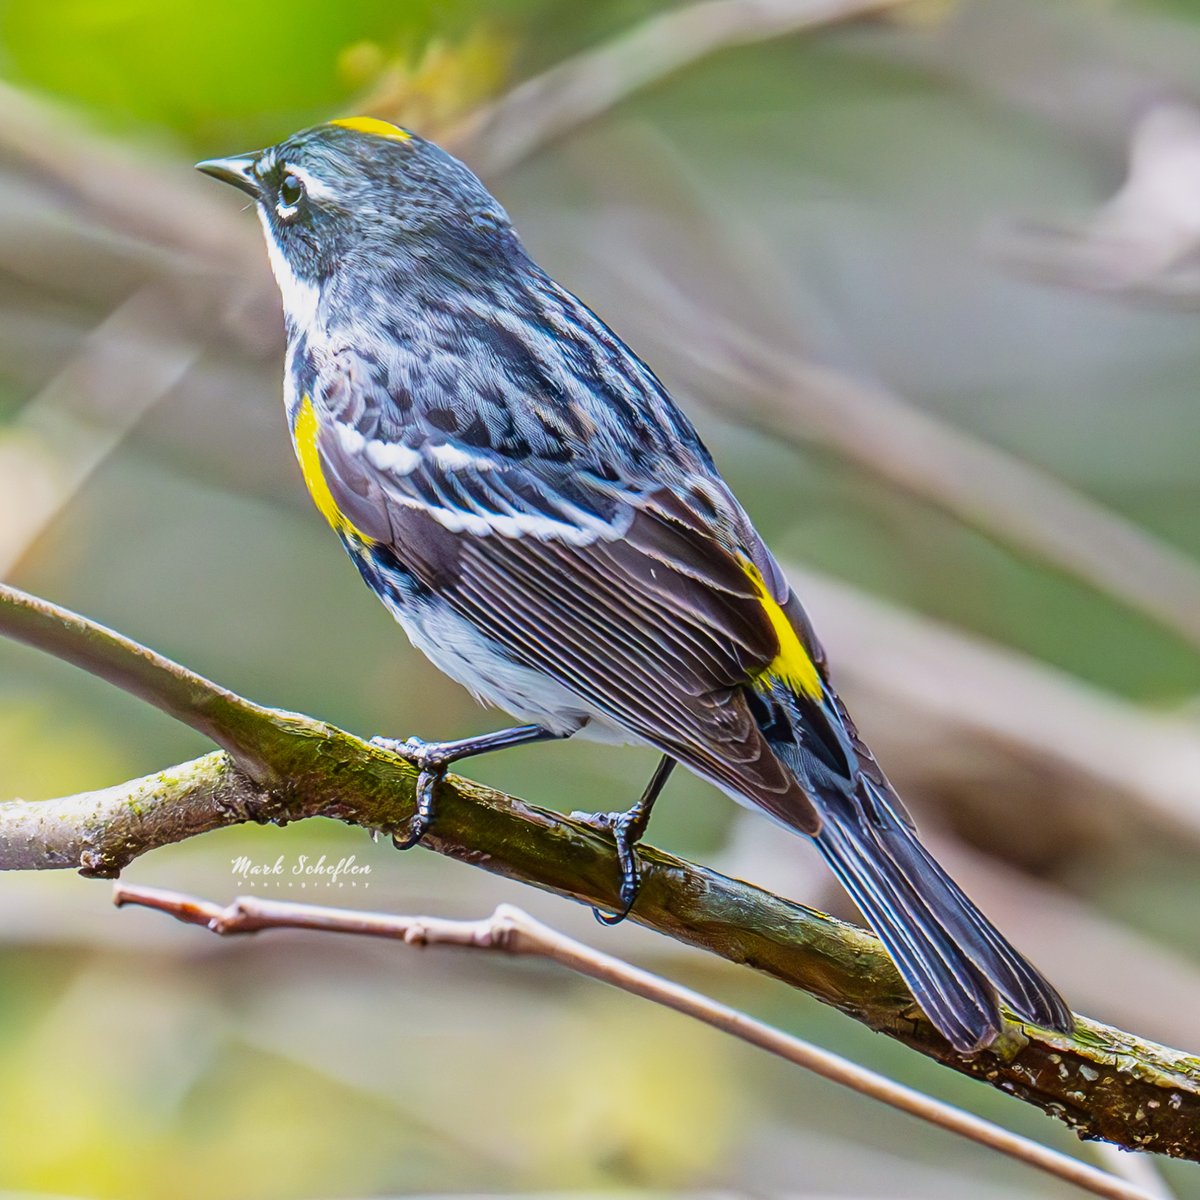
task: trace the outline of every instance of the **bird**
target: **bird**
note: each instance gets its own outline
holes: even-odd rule
[[[377,740],[418,768],[417,804],[401,848],[417,844],[437,820],[437,787],[450,763],[505,747],[572,737],[653,747],[662,758],[636,805],[595,819],[615,840],[621,876],[616,923],[635,907],[640,877],[636,845],[676,763],[813,844],[883,944],[920,1008],[959,1054],[973,1055],[994,1042],[1005,1026],[1001,1001],[1024,1023],[1069,1033],[1073,1015],[1055,988],[986,918],[922,845],[911,816],[868,748],[833,686],[829,664],[806,612],[694,427],[653,372],[592,310],[532,261],[504,208],[466,164],[411,130],[375,117],[349,117],[305,129],[264,150],[201,162],[197,168],[252,197],[282,300],[286,332],[284,406],[300,469],[316,507],[340,538],[365,581],[422,653],[476,697],[522,722],[513,728],[457,741]]]

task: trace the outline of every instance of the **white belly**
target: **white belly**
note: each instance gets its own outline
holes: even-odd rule
[[[402,605],[385,597],[385,602],[413,645],[448,676],[463,685],[481,702],[503,709],[523,723],[538,724],[555,732],[613,744],[645,744],[641,738],[617,724],[554,679],[513,662],[500,654],[476,628],[448,607],[435,610],[419,605]]]
[[[441,671],[468,689],[478,700],[508,712],[521,723],[536,724],[561,734],[609,744],[653,746],[650,742],[608,717],[553,679],[512,662],[500,655],[474,627],[448,607],[435,611],[420,605],[405,606],[385,596],[384,601],[415,647],[425,654]],[[685,762],[689,770],[721,790],[740,805],[761,814],[762,810],[738,790]],[[795,832],[787,823],[772,817],[782,827]]]

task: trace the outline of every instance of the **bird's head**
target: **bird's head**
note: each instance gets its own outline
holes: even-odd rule
[[[243,191],[254,199],[290,323],[301,328],[311,324],[319,300],[331,282],[355,286],[384,279],[401,288],[405,277],[423,269],[471,274],[493,262],[505,262],[517,245],[508,216],[471,170],[438,146],[386,121],[361,117],[330,122],[300,132],[262,151],[197,163],[198,169]]]

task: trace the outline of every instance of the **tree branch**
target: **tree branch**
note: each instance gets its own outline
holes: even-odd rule
[[[174,843],[226,826],[251,821],[284,821],[286,813],[221,751],[133,781],[56,800],[36,802],[13,800],[0,804],[0,870],[28,870],[77,868],[87,876],[112,877],[122,866],[149,849]]]
[[[399,758],[323,722],[254,705],[114,632],[42,600],[0,584],[0,631],[70,661],[143,697],[229,750],[119,787],[37,804],[15,801],[0,805],[0,869],[77,866],[90,875],[115,876],[135,856],[202,831],[249,821],[280,823],[319,815],[390,833],[404,830],[413,812],[415,772]],[[1082,1017],[1070,1038],[1016,1024],[1000,1042],[972,1059],[958,1056],[920,1013],[879,941],[861,929],[649,847],[640,850],[645,876],[633,919],[673,938],[774,976],[944,1064],[1033,1103],[1088,1137],[1200,1161],[1200,1061]],[[441,790],[438,822],[424,844],[438,853],[588,904],[616,907],[619,872],[611,839],[587,825],[452,775]]]
[[[1146,1190],[879,1075],[707,997],[565,936],[515,907],[501,904],[488,919],[466,920],[381,914],[241,896],[226,907],[172,891],[117,884],[113,903],[151,908],[224,936],[252,933],[267,929],[293,928],[385,938],[420,947],[452,947],[546,959],[583,975],[679,1012],[836,1083],[1098,1195],[1119,1200],[1155,1200]]]
[[[333,730],[320,721],[254,704],[128,638],[68,610],[0,582],[0,633],[44,650],[95,675],[140,698],[206,736],[226,750],[255,782],[282,784],[288,780],[289,748],[306,735],[319,738]]]

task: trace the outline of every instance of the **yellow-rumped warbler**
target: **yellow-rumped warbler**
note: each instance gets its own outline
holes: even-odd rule
[[[434,817],[436,781],[455,759],[507,746],[570,735],[653,746],[664,756],[638,806],[603,820],[616,839],[622,867],[622,918],[637,896],[636,842],[676,761],[814,843],[884,943],[924,1011],[955,1047],[967,1053],[990,1043],[1001,1027],[999,996],[1025,1021],[1069,1032],[1072,1016],[1060,996],[969,901],[918,841],[911,820],[830,686],[824,655],[798,599],[689,422],[647,366],[591,311],[531,262],[502,207],[466,167],[433,144],[382,120],[355,117],[306,130],[262,152],[201,163],[199,168],[253,196],[284,305],[288,338],[285,381],[287,414],[305,482],[367,582],[426,656],[475,695],[529,723],[458,743],[388,743],[419,766],[418,812],[405,845],[418,841]]]

